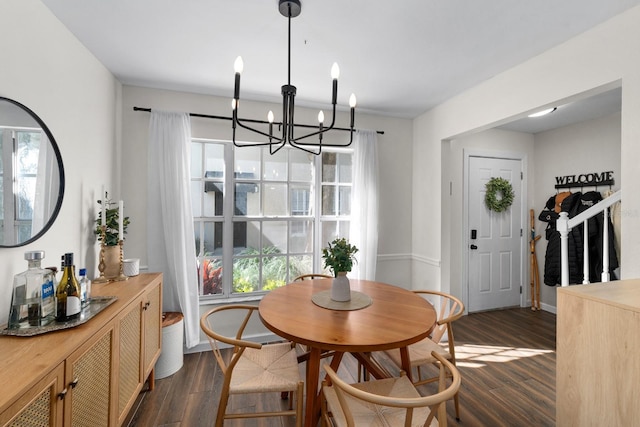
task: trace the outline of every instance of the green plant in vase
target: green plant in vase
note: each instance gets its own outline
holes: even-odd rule
[[[117,246],[119,243],[119,207],[117,203],[108,199],[108,193],[105,193],[105,200],[97,200],[100,207],[97,218],[95,221],[96,226],[94,232],[98,236],[98,240],[106,246]],[[123,241],[130,221],[128,216],[125,216],[122,223],[123,235]],[[104,240],[103,242],[102,219],[103,210],[105,213],[105,223]],[[105,207],[102,209],[103,202]]]
[[[357,262],[355,255],[358,251],[357,247],[351,244],[344,238],[337,238],[332,242],[328,243],[328,247],[323,248],[324,267],[331,269],[335,277],[338,277],[338,273],[343,272],[351,272],[354,262]]]

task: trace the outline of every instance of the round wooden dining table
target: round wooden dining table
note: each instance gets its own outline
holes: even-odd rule
[[[306,359],[306,377],[305,426],[317,426],[320,408],[318,390],[320,371],[320,361],[324,351],[333,351],[332,368],[337,369],[344,353],[350,353],[365,365],[374,377],[382,377],[387,374],[371,363],[369,352],[400,348],[404,371],[410,376],[411,372],[407,346],[429,336],[436,323],[436,311],[430,303],[416,294],[400,287],[373,281],[350,279],[351,291],[370,298],[368,305],[358,309],[336,309],[326,308],[317,304],[317,296],[330,290],[333,279],[315,279],[292,283],[274,290],[265,295],[259,305],[260,318],[267,328],[283,338],[308,346],[310,350]]]

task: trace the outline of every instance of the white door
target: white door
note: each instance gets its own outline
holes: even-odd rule
[[[466,236],[468,260],[468,311],[472,312],[520,305],[522,280],[521,264],[522,260],[522,190],[522,175],[521,160],[470,156],[469,160],[468,181],[468,208],[467,229],[470,233]],[[485,204],[486,184],[492,177],[501,177],[510,182],[514,192],[514,201],[506,211],[499,213],[488,209]]]

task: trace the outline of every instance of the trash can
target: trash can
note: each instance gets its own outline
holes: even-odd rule
[[[167,377],[178,371],[183,366],[183,317],[182,313],[174,312],[163,313],[162,324],[162,337],[161,354],[155,366],[155,378],[159,379]]]

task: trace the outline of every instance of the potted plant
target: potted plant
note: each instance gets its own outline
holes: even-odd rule
[[[332,285],[331,294],[331,298],[336,301],[349,301],[351,296],[350,293],[349,281],[346,274],[352,270],[353,264],[356,260],[355,255],[358,251],[357,247],[351,244],[344,238],[337,238],[332,242],[328,243],[328,247],[323,248],[324,267],[331,269],[335,277]]]
[[[97,219],[95,221],[95,227],[94,231],[102,245],[102,249],[104,249],[104,276],[108,278],[113,278],[118,276],[120,272],[120,258],[119,237],[120,217],[118,203],[113,201],[108,198],[108,193],[105,192],[105,198],[97,201],[100,206]],[[130,221],[129,217],[125,216],[122,221],[123,241]],[[103,211],[105,215],[104,232],[102,219]],[[104,209],[101,207],[104,203]]]

